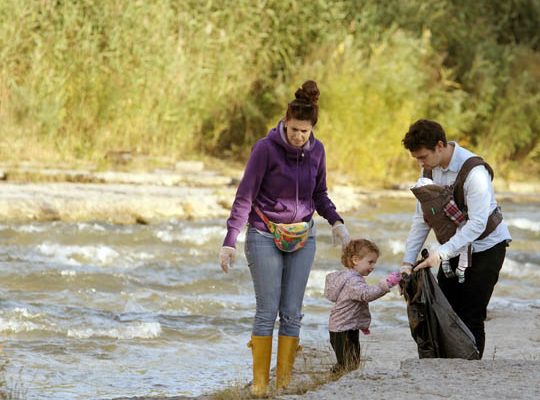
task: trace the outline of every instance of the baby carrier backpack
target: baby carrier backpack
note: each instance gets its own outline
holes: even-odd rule
[[[473,156],[466,160],[459,171],[454,183],[450,185],[429,184],[421,187],[413,187],[411,190],[420,203],[425,222],[433,229],[437,239],[440,244],[447,242],[456,233],[457,227],[467,219],[467,206],[465,202],[464,187],[464,183],[470,171],[475,167],[483,164],[490,174],[492,181],[494,175],[493,170],[481,157]],[[477,240],[487,237],[501,223],[503,218],[499,206],[489,215],[486,227],[483,233],[479,236]],[[423,176],[432,180],[432,171],[424,169]]]

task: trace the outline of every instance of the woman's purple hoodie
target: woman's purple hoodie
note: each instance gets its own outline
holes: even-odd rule
[[[235,247],[238,235],[247,222],[258,230],[267,231],[266,226],[253,209],[256,204],[270,220],[277,223],[291,223],[310,220],[315,210],[332,225],[339,220],[343,221],[327,194],[325,153],[323,144],[311,134],[306,144],[301,148],[292,147],[286,140],[282,120],[271,130],[265,138],[261,139],[254,145],[242,179],[239,185],[227,224],[227,234],[223,243],[224,246]]]

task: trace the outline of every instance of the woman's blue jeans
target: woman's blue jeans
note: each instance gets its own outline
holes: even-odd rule
[[[279,335],[286,336],[299,337],[302,315],[302,303],[309,275],[314,259],[316,247],[314,225],[304,248],[291,253],[282,252],[275,245],[271,234],[258,232],[254,227],[248,227],[246,236],[245,253],[252,277],[256,299],[256,310],[252,334],[256,336],[272,336],[278,312],[280,318]]]

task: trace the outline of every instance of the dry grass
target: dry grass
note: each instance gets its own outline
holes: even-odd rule
[[[335,357],[330,347],[321,348],[303,347],[299,352],[296,359],[295,364],[292,381],[289,387],[285,390],[279,391],[275,390],[275,368],[271,372],[270,391],[267,398],[274,398],[283,395],[302,395],[316,390],[323,385],[340,379],[347,371],[332,374],[331,369],[335,362]],[[226,388],[203,397],[204,399],[213,400],[241,400],[252,399],[249,389],[249,384],[244,384],[236,382]],[[365,347],[362,347],[361,355],[360,370],[365,367],[366,357]]]

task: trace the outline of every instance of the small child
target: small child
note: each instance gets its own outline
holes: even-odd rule
[[[364,239],[351,240],[343,250],[341,259],[342,264],[348,269],[327,274],[324,293],[326,298],[335,303],[330,313],[329,324],[330,343],[336,355],[337,363],[331,372],[338,372],[342,370],[353,370],[358,368],[360,363],[360,353],[359,330],[368,335],[371,318],[368,303],[388,293],[392,287],[398,284],[401,278],[398,272],[391,273],[388,277],[384,278],[374,286],[369,286],[363,278],[373,271],[380,253],[379,248],[371,241]]]

